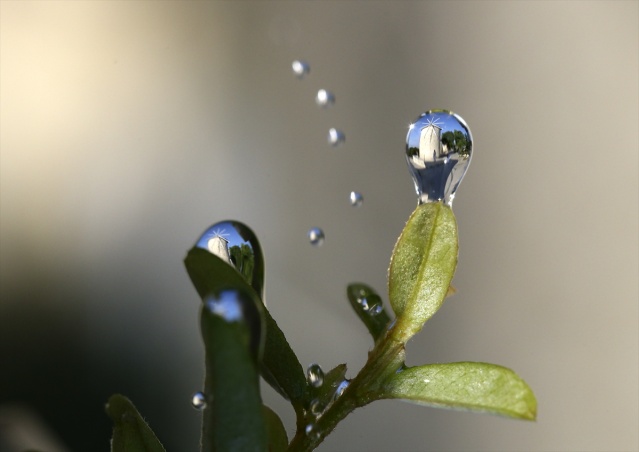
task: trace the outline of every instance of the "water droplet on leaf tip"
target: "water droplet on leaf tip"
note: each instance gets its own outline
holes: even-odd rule
[[[350,194],[350,198],[349,196],[351,206],[356,207],[358,207],[362,205],[363,201],[363,195],[360,193],[355,191],[351,191]]]
[[[297,78],[302,79],[310,72],[310,65],[306,62],[302,60],[294,60],[292,63],[292,69]]]
[[[336,147],[340,145],[345,142],[345,135],[342,131],[335,128],[330,128],[329,130],[328,137],[327,139],[329,144],[334,147]]]
[[[199,391],[193,394],[192,399],[192,405],[195,409],[200,410],[204,409],[207,405],[206,401],[206,397],[204,393]]]
[[[229,220],[216,223],[209,227],[199,238],[195,246],[212,253],[237,270],[263,299],[264,273],[264,264],[262,250],[255,233],[246,225],[238,221]]]
[[[323,230],[319,228],[311,228],[308,233],[308,238],[310,242],[313,246],[319,246],[323,245],[325,238],[325,236]]]
[[[323,384],[324,378],[324,373],[320,365],[316,363],[312,363],[314,364],[309,365],[307,369],[307,380],[309,384],[313,387],[318,388]]]
[[[325,89],[321,89],[317,92],[315,100],[318,106],[325,108],[331,106],[335,103],[335,96],[329,91]]]
[[[406,159],[414,182],[419,204],[430,202],[444,201],[448,206],[452,205],[456,191],[463,178],[471,159],[473,148],[473,142],[471,132],[464,120],[459,116],[447,110],[429,110],[421,115],[409,128],[406,141]]]

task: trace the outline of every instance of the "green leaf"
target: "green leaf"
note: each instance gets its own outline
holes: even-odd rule
[[[347,296],[352,307],[360,319],[365,325],[374,339],[376,343],[386,332],[391,320],[384,307],[381,297],[368,285],[361,283],[353,283],[347,286]],[[377,306],[382,310],[377,312]]]
[[[278,325],[264,305],[263,312],[265,327],[265,340],[264,349],[260,365],[260,372],[265,381],[283,396],[291,401],[296,411],[301,411],[306,395],[306,381],[303,368]],[[200,248],[194,247],[188,253],[185,259],[185,265],[189,275],[200,296],[204,297],[205,295],[221,288],[236,287],[256,293],[239,272],[218,257],[207,251]]]
[[[325,374],[323,379],[323,383],[317,388],[311,388],[311,400],[308,407],[312,416],[322,412],[333,402],[338,387],[345,379],[347,368],[346,364],[340,364]]]
[[[266,406],[263,406],[263,415],[267,426],[268,436],[268,448],[269,452],[281,452],[286,451],[288,444],[288,439],[286,430],[280,418],[273,410]]]
[[[203,304],[201,311],[201,331],[205,346],[206,360],[206,373],[204,392],[209,402],[203,411],[202,452],[234,450],[253,451],[263,451],[267,449],[267,431],[262,410],[256,354],[251,347],[253,332],[248,321],[251,299],[242,298],[241,294],[234,299],[238,302],[233,306],[233,298],[228,298],[222,293],[218,298],[219,305]]]
[[[114,424],[111,448],[111,452],[165,452],[164,448],[148,425],[141,416],[130,400],[119,394],[114,394],[108,401],[106,407],[106,411],[108,415],[112,420]]]
[[[389,299],[397,317],[396,330],[401,331],[402,340],[406,341],[421,329],[423,325],[441,306],[447,294],[456,268],[458,251],[457,227],[454,215],[451,208],[439,202],[420,204],[409,219],[396,244],[393,253],[389,270]]]
[[[472,362],[459,362],[457,363],[435,364],[407,368],[391,376],[386,380],[376,398],[381,399],[402,399],[415,403],[429,406],[486,412],[520,419],[535,420],[537,404],[534,394],[528,385],[510,369],[493,364]]]

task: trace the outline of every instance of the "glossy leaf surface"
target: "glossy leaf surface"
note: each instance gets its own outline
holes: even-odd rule
[[[259,387],[259,375],[256,357],[251,345],[252,332],[248,324],[241,316],[233,315],[224,316],[204,304],[201,310],[201,332],[205,347],[206,375],[203,393],[213,401],[203,411],[202,452],[229,450],[262,451],[266,450],[268,438],[262,410],[262,404]]]
[[[425,322],[440,308],[448,292],[456,268],[458,251],[457,227],[454,215],[451,208],[439,202],[419,204],[408,221],[395,246],[389,270],[389,296],[392,307],[397,317],[397,327],[404,330],[403,335],[406,340],[420,330]]]
[[[111,452],[165,452],[164,448],[151,429],[144,420],[130,400],[119,394],[111,396],[106,406],[106,412],[114,423],[113,434],[111,445]]]
[[[260,364],[260,371],[265,381],[286,398],[290,400],[297,410],[301,409],[306,393],[306,380],[303,369],[296,356],[278,325],[266,308],[262,306],[265,333],[263,354]],[[240,273],[218,257],[203,249],[195,247],[190,250],[185,259],[185,265],[189,275],[200,296],[203,297],[212,292],[221,288],[236,287],[255,292],[245,280]]]
[[[347,296],[352,307],[360,319],[368,329],[375,342],[384,335],[391,320],[383,304],[381,297],[368,285],[361,283],[353,283],[347,286]],[[381,311],[377,312],[372,310],[380,305]]]
[[[403,399],[414,403],[432,406],[486,412],[519,419],[532,420],[536,418],[537,403],[534,394],[528,385],[510,369],[492,364],[472,362],[460,362],[456,363],[434,364],[407,368],[393,375],[385,381],[378,396],[379,399]]]

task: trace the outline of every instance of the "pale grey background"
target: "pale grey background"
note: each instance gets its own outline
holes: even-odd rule
[[[229,218],[244,221],[258,233],[267,259],[267,303],[304,365],[316,360],[326,368],[347,361],[351,376],[363,364],[370,342],[344,299],[347,282],[365,281],[384,293],[387,266],[394,242],[417,201],[402,153],[408,124],[427,108],[450,108],[465,117],[475,138],[474,158],[454,204],[460,231],[460,260],[455,281],[458,291],[409,346],[409,363],[470,360],[495,362],[515,369],[536,390],[540,413],[536,424],[384,401],[351,414],[320,450],[463,450],[630,451],[639,448],[638,439],[638,2],[178,2],[2,1],[0,5],[1,223],[1,321],[6,329],[23,311],[60,325],[83,350],[77,357],[90,370],[112,360],[129,367],[144,389],[127,392],[173,451],[196,450],[200,417],[187,403],[202,380],[202,350],[196,325],[198,300],[180,261],[202,231],[214,222]],[[332,109],[321,110],[312,101],[318,88],[332,89],[338,100]],[[279,410],[292,433],[293,414],[272,391],[265,389],[265,402]],[[313,69],[303,82],[293,77],[289,64],[298,57],[308,60]],[[305,237],[311,226],[323,226],[327,239],[322,249],[311,248]],[[334,150],[326,144],[327,129],[334,126],[345,130],[345,146]],[[348,193],[355,188],[365,195],[365,204],[357,210],[348,206]],[[29,359],[21,340],[6,336],[19,359]],[[36,323],[24,325],[25,337],[37,336]]]

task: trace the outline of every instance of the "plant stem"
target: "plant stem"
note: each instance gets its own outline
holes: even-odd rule
[[[395,338],[396,328],[391,328],[369,353],[367,362],[343,393],[314,421],[305,416],[298,416],[297,423],[297,431],[288,448],[288,452],[298,452],[314,450],[334,429],[338,423],[354,410],[375,400],[375,391],[383,383],[387,376],[394,373],[403,366],[405,357],[404,344]],[[308,425],[312,425],[310,432],[306,432]]]

